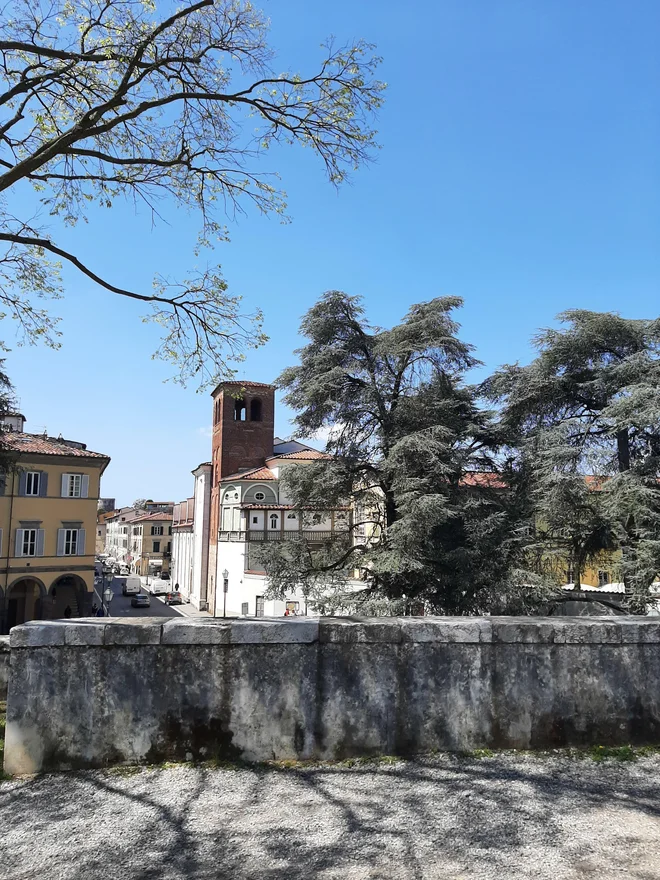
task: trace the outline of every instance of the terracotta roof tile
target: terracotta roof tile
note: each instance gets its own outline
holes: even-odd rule
[[[173,519],[173,514],[161,511],[159,512],[155,512],[139,516],[133,519],[132,522],[136,523],[149,521],[162,520],[168,521]]]
[[[332,460],[332,456],[326,453],[316,450],[308,449],[276,455],[276,454],[271,457],[273,459],[301,460]]]
[[[485,472],[468,472],[460,479],[460,484],[464,486],[478,486],[496,488],[506,488],[506,483],[497,473]]]
[[[250,480],[265,481],[263,480],[272,481],[276,479],[272,471],[268,468],[264,466],[243,472],[239,472],[223,477],[221,482],[231,481]]]
[[[67,441],[41,435],[15,432],[2,433],[2,442],[8,448],[18,453],[34,453],[48,455],[59,455],[110,460],[109,456],[86,449],[85,444],[70,445]]]
[[[237,381],[224,381],[219,383],[211,393],[211,396],[215,396],[219,389],[226,386],[241,387],[248,389],[253,387],[262,388],[275,389],[274,385],[267,383],[248,381]]]

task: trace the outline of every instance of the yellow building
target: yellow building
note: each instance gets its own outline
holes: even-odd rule
[[[85,444],[47,436],[23,432],[24,417],[16,413],[0,417],[3,443],[13,460],[13,466],[0,478],[0,633],[7,633],[11,627],[31,619],[50,619],[88,615],[93,604],[95,535],[101,475],[110,461],[108,456],[87,450]]]
[[[157,511],[152,513],[146,513],[132,520],[130,525],[131,535],[130,554],[132,558],[132,568],[138,574],[143,576],[152,575],[156,576],[162,573],[169,573],[170,567],[172,540],[172,512]]]

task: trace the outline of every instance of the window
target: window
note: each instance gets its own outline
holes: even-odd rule
[[[171,542],[168,542],[166,547],[166,551],[167,553],[171,553]]]
[[[264,617],[264,596],[256,596],[256,606],[255,610],[256,614],[255,616],[259,618],[260,617]]]
[[[163,535],[163,526],[152,526],[151,529],[151,535],[159,535],[157,536]]]
[[[64,529],[64,551],[63,555],[67,556],[74,555],[78,555],[78,529]]]
[[[36,556],[36,551],[37,529],[24,529],[22,539],[22,550],[21,555],[26,556]]]
[[[87,498],[88,494],[89,478],[87,474],[62,474],[62,497],[76,497]]]
[[[172,526],[169,526],[168,529],[168,535],[172,536]]]
[[[234,408],[234,421],[246,421],[246,411],[245,402],[242,400],[236,400]]]
[[[29,496],[38,496],[40,492],[41,475],[40,472],[27,472],[26,477],[26,485],[25,494]]]
[[[265,498],[265,493],[263,492],[256,492],[255,495],[255,499],[259,501],[263,501]]]
[[[250,421],[262,421],[262,404],[260,399],[253,399],[250,404]]]
[[[609,571],[602,570],[598,570],[598,584],[600,588],[611,582],[610,575]]]
[[[270,528],[273,529],[277,529],[278,527],[278,515],[276,514],[271,514],[270,519]]]
[[[241,604],[241,613],[243,616],[247,616],[249,612],[249,603],[245,602]]]
[[[291,520],[295,520],[297,517],[295,513],[288,513],[287,515],[287,519]]]
[[[161,542],[159,541],[153,541],[153,552],[160,552],[160,546]]]
[[[258,525],[258,517],[254,516],[253,516],[252,520],[252,524],[256,525],[257,523]]]

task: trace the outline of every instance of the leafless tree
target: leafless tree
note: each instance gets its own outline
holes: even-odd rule
[[[159,200],[167,198],[200,214],[199,248],[227,238],[226,222],[251,204],[263,213],[285,213],[285,197],[274,174],[261,171],[261,158],[272,144],[303,144],[319,155],[331,182],[336,185],[371,156],[375,133],[370,123],[382,100],[384,85],[374,77],[379,60],[364,42],[339,47],[327,42],[316,74],[274,73],[274,54],[268,44],[268,21],[246,0],[200,0],[160,17],[152,0],[10,0],[0,9],[0,210],[0,300],[6,313],[17,319],[24,339],[59,346],[57,323],[39,300],[63,294],[59,268],[66,262],[110,292],[151,304],[150,319],[163,327],[164,341],[156,355],[174,363],[178,381],[197,380],[202,386],[232,373],[247,348],[263,343],[260,314],[242,315],[239,298],[230,295],[218,266],[195,271],[178,283],[156,276],[152,292],[125,289],[91,269],[83,256],[59,246],[39,217],[29,219],[20,212],[26,183],[35,188],[44,211],[61,223],[75,225],[92,205],[110,207],[119,196],[147,205],[157,219]]]

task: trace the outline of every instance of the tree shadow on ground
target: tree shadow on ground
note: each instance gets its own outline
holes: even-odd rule
[[[297,878],[342,878],[509,877],[625,877],[637,880],[659,880],[660,865],[653,867],[653,848],[660,850],[660,758],[626,764],[585,760],[487,758],[483,760],[442,757],[382,765],[214,770],[203,767],[147,770],[131,775],[96,772],[52,775],[0,786],[0,814],[3,818],[4,877],[56,876],[65,880],[87,880],[98,877],[150,880],[174,880],[180,878],[244,878],[250,880]]]

